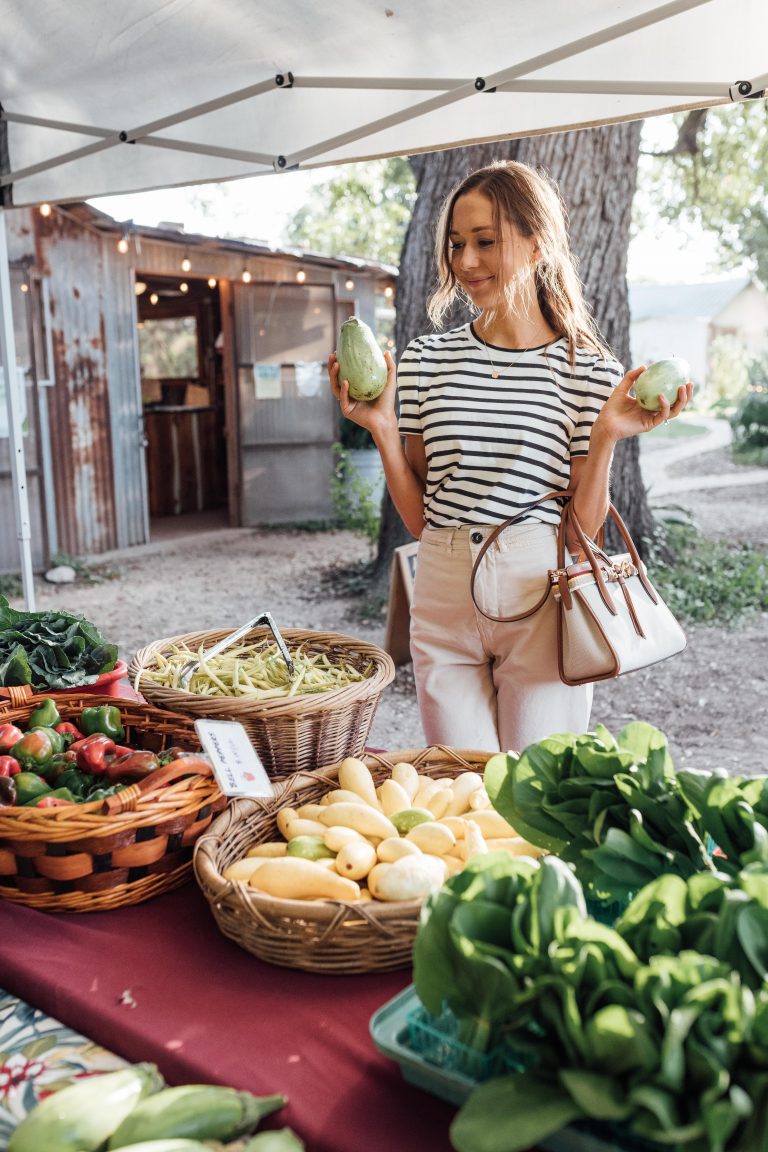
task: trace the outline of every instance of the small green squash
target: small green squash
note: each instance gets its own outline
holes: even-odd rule
[[[364,322],[356,317],[351,317],[342,324],[337,345],[337,357],[340,371],[339,380],[348,380],[350,397],[355,400],[371,401],[377,398],[383,391],[387,378],[387,365],[382,352],[370,327]]]

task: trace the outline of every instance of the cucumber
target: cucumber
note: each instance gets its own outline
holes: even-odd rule
[[[342,324],[337,344],[337,358],[340,370],[339,379],[348,381],[350,397],[355,400],[370,401],[376,399],[382,392],[386,384],[387,376],[387,365],[382,352],[370,327],[356,317],[351,317]]]

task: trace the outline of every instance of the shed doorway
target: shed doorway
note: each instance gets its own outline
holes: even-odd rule
[[[136,282],[139,356],[146,459],[150,536],[152,540],[229,524],[225,427],[225,386],[219,286],[216,280],[171,278],[139,275]]]

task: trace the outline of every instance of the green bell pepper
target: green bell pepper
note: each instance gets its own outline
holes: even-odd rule
[[[66,805],[70,805],[78,802],[68,788],[60,787],[26,801],[24,806],[45,808]]]
[[[36,772],[47,763],[54,754],[54,742],[46,729],[38,729],[25,733],[20,740],[16,742],[11,750],[10,754],[19,761],[23,769],[31,769]]]
[[[16,805],[23,805],[52,791],[44,779],[36,773],[28,771],[22,771],[13,778],[16,791]]]
[[[93,784],[94,779],[92,775],[79,769],[75,766],[71,766],[64,771],[57,777],[56,782],[57,787],[67,788],[76,799],[83,800],[87,797],[89,787]]]
[[[103,733],[116,742],[120,742],[124,739],[125,733],[119,708],[113,705],[98,705],[83,709],[80,716],[79,727],[85,736],[97,733]]]
[[[53,751],[52,755],[65,751],[66,745],[64,736],[51,727],[37,726],[27,728],[27,734],[34,732],[44,733],[50,739]]]
[[[44,727],[53,729],[61,720],[61,718],[56,703],[52,697],[46,697],[41,700],[39,704],[32,712],[27,722],[27,730],[37,727]]]

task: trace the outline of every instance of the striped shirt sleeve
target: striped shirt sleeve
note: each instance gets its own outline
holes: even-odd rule
[[[410,342],[399,361],[398,374],[399,431],[403,434],[412,434],[423,435],[423,426],[420,408],[420,381],[423,338],[419,337]]]
[[[582,457],[588,454],[590,437],[593,425],[603,405],[623,376],[623,367],[613,358],[604,359],[600,358],[595,360],[591,369],[582,394],[582,401],[570,442],[570,457]]]

